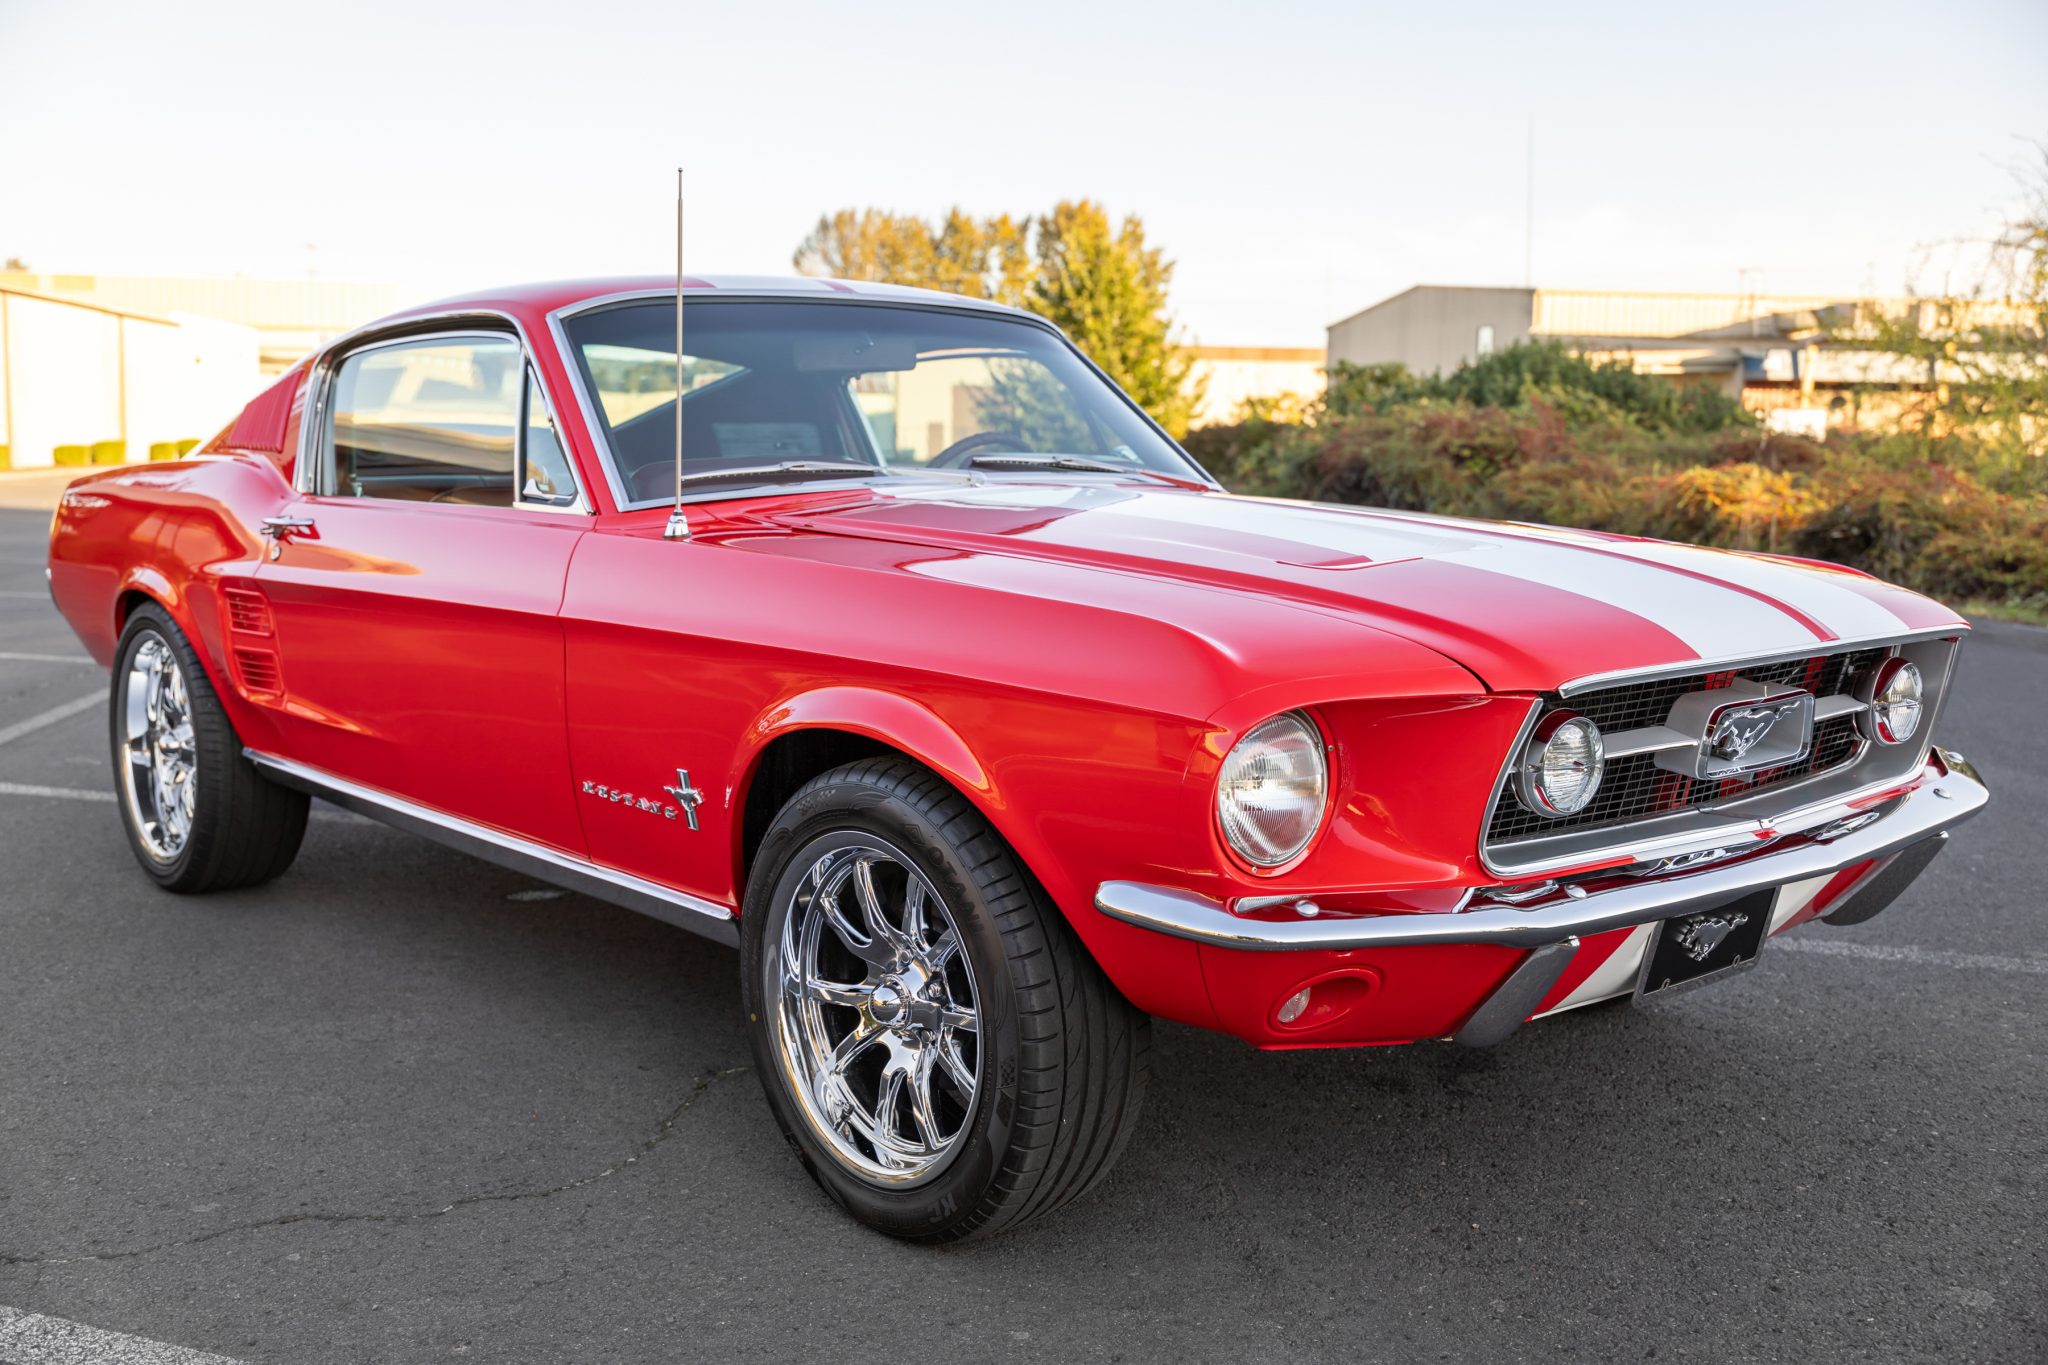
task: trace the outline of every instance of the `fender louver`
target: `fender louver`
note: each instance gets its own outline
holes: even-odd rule
[[[251,590],[228,588],[224,593],[231,630],[258,636],[269,636],[273,632],[266,600],[260,593]]]
[[[233,652],[237,671],[245,691],[253,696],[275,695],[281,692],[281,674],[277,657],[271,650],[237,646]]]

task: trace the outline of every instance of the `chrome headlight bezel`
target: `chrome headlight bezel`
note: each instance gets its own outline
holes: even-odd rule
[[[1582,812],[1594,799],[1604,777],[1604,740],[1598,727],[1587,718],[1569,710],[1555,710],[1543,716],[1525,744],[1517,767],[1515,784],[1518,797],[1530,810],[1549,818],[1562,818]],[[1574,761],[1591,776],[1581,788],[1567,789],[1545,781],[1553,770],[1552,759],[1559,769]],[[1575,760],[1568,758],[1576,745],[1581,756]]]
[[[1292,864],[1305,856],[1326,824],[1332,787],[1328,744],[1316,719],[1305,711],[1293,710],[1274,715],[1250,727],[1226,752],[1217,772],[1213,805],[1217,831],[1227,849],[1248,866],[1265,874]],[[1251,790],[1246,781],[1256,755],[1306,770],[1290,779],[1299,789],[1291,794],[1292,809],[1284,812],[1262,811],[1245,803]]]
[[[1926,697],[1924,677],[1917,665],[1901,656],[1895,654],[1878,666],[1857,691],[1858,700],[1864,702],[1864,709],[1858,716],[1858,730],[1866,740],[1888,747],[1906,743],[1917,734],[1925,717]]]

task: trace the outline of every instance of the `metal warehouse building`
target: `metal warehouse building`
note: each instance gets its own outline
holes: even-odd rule
[[[136,461],[212,435],[261,387],[258,333],[252,328],[199,316],[155,316],[0,284],[0,468],[26,469],[68,463]]]

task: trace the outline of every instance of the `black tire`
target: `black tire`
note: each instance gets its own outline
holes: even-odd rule
[[[1111,1169],[1135,1126],[1149,1067],[1150,1020],[1116,991],[1003,840],[962,796],[934,772],[902,758],[875,758],[846,765],[811,780],[784,806],[762,840],[748,884],[741,924],[742,995],[757,1066],[777,1123],[812,1177],[836,1201],[867,1226],[906,1240],[937,1244],[984,1237],[1055,1209],[1086,1192]],[[877,837],[906,857],[941,899],[971,970],[980,1021],[975,1043],[979,1084],[944,1166],[909,1187],[879,1182],[855,1168],[818,1133],[782,1057],[776,981],[784,929],[822,848]]]
[[[255,886],[279,875],[289,867],[301,845],[308,817],[309,796],[271,783],[243,756],[242,746],[193,648],[165,610],[147,603],[132,612],[117,649],[110,690],[109,735],[117,802],[131,849],[143,870],[162,888],[176,893],[197,893]],[[129,694],[135,675],[135,659],[155,641],[168,650],[181,670],[190,721],[195,793],[188,827],[176,849],[164,853],[145,833],[139,812],[156,810],[152,796],[134,785],[128,755]]]

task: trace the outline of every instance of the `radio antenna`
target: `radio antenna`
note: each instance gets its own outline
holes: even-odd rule
[[[674,436],[674,505],[664,531],[664,539],[689,539],[690,531],[683,509],[683,400],[685,391],[683,238],[684,216],[683,171],[679,166],[677,171],[676,216],[675,389]]]

